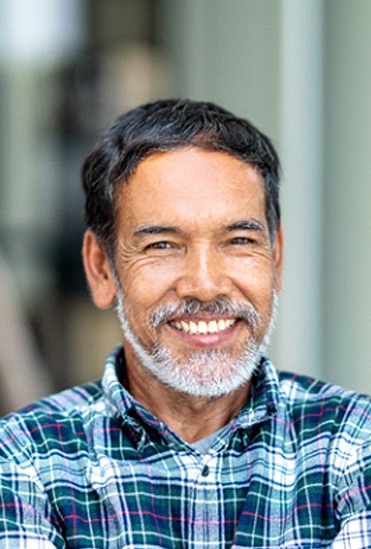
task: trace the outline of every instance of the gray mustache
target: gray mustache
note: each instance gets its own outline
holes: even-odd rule
[[[198,313],[203,313],[242,318],[248,324],[253,332],[263,322],[261,317],[252,304],[248,303],[244,305],[234,303],[229,300],[218,298],[210,302],[205,303],[194,299],[190,300],[186,300],[180,304],[176,304],[160,305],[155,308],[150,316],[149,321],[150,325],[155,329],[161,325],[176,317],[181,317],[185,319],[193,316]]]

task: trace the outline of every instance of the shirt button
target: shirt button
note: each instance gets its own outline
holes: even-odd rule
[[[210,471],[209,467],[207,466],[209,465],[205,465],[202,470],[201,474],[202,476],[207,477],[209,475]]]

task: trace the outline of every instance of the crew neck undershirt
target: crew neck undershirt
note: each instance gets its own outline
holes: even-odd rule
[[[206,455],[209,451],[213,443],[219,435],[224,429],[226,427],[222,427],[222,428],[212,433],[206,437],[192,443],[191,446],[203,455]]]

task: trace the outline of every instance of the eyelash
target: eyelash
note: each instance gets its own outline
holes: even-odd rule
[[[236,237],[232,239],[231,239],[230,243],[233,245],[237,245],[254,244],[255,242],[255,240],[251,238],[245,237]]]
[[[161,242],[155,242],[146,246],[145,250],[152,249],[167,249],[171,247],[171,245],[169,242],[163,241],[159,241]]]

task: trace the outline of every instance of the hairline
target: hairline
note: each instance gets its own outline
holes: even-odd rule
[[[117,239],[117,213],[123,184],[127,183],[143,161],[152,155],[195,147],[207,151],[221,152],[235,158],[257,170],[264,183],[265,211],[271,244],[274,244],[275,235],[280,223],[279,182],[280,163],[276,150],[268,137],[249,121],[238,117],[216,104],[186,100],[158,100],[132,110],[118,117],[102,135],[85,160],[82,173],[84,190],[86,194],[85,213],[88,228],[92,230],[100,241],[114,250]]]

